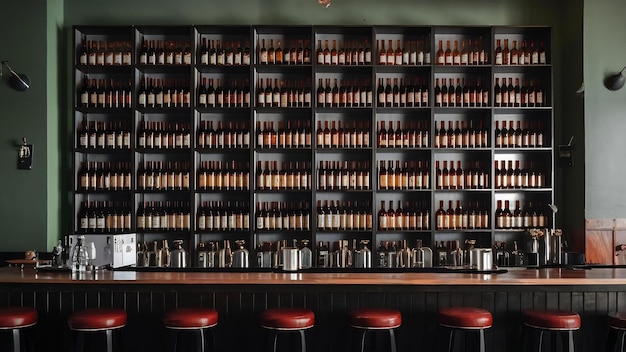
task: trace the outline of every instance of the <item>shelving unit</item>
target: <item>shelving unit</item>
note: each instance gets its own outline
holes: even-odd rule
[[[548,204],[554,203],[554,122],[550,27],[370,26],[78,26],[74,28],[74,194],[75,232],[82,233],[136,232],[141,242],[181,239],[193,259],[199,243],[245,240],[254,267],[255,250],[267,242],[308,240],[312,250],[320,242],[367,240],[374,252],[386,242],[406,241],[413,247],[418,240],[435,250],[439,244],[476,240],[476,247],[491,247],[503,241],[511,251],[514,240],[523,251],[527,234],[517,225],[551,227]],[[507,39],[509,47],[537,49],[517,64],[500,65],[498,43]],[[500,220],[498,204],[508,201],[513,214],[517,200],[529,216]],[[403,209],[402,224],[386,223],[390,204]],[[403,184],[386,186],[381,168],[404,171],[392,180]],[[335,206],[346,207],[346,215],[332,218],[327,224],[324,213]],[[445,213],[456,213],[443,226],[438,215],[442,201]],[[530,87],[542,89],[533,102],[528,101]],[[264,214],[282,212],[287,216],[269,219]],[[158,221],[151,208],[163,209]],[[519,101],[508,106],[508,96]],[[449,88],[456,93],[443,96]]]

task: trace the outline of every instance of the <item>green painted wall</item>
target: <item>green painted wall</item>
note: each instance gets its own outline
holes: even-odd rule
[[[0,132],[0,221],[2,225],[2,235],[0,239],[0,250],[17,251],[28,249],[44,250],[49,248],[48,234],[59,234],[59,217],[56,212],[49,212],[49,202],[58,204],[60,190],[58,185],[48,183],[59,178],[58,162],[60,152],[53,144],[58,143],[58,135],[55,128],[49,129],[50,125],[58,125],[59,103],[54,85],[59,67],[50,68],[59,61],[56,35],[56,31],[50,32],[48,12],[56,16],[62,16],[62,1],[22,0],[24,1],[5,1],[2,5],[3,18],[0,24],[0,59],[7,60],[16,71],[28,74],[32,83],[30,89],[24,92],[13,91],[6,83],[6,77],[0,84],[0,118],[2,125]],[[34,144],[33,169],[29,171],[17,170],[17,146],[25,136],[28,142]]]
[[[276,24],[395,25],[551,25],[554,32],[555,90],[559,92],[575,92],[582,79],[582,14],[583,0],[531,0],[523,2],[488,0],[335,0],[329,9],[322,9],[315,0],[176,0],[110,0],[104,1],[56,0],[50,9],[46,7],[46,0],[10,0],[8,6],[16,12],[27,7],[30,21],[23,23],[13,16],[0,24],[3,33],[18,33],[8,42],[25,47],[19,53],[11,51],[15,58],[6,58],[24,65],[20,68],[30,74],[34,81],[48,83],[22,94],[10,91],[5,87],[0,88],[0,101],[9,98],[11,106],[0,103],[0,118],[17,115],[26,117],[19,120],[12,118],[0,132],[0,161],[6,167],[0,168],[1,222],[10,224],[7,235],[12,241],[0,241],[0,250],[20,250],[26,247],[49,248],[52,241],[70,229],[71,220],[69,208],[71,178],[59,175],[69,175],[70,154],[61,150],[71,147],[71,132],[68,121],[71,115],[70,67],[71,59],[67,45],[50,40],[62,38],[67,42],[71,39],[70,30],[73,25],[172,24]],[[557,140],[565,141],[574,133],[581,142],[585,137],[582,128],[583,110],[571,102],[573,94],[556,97],[556,121],[568,120],[567,128],[556,130]],[[14,150],[8,144],[27,132],[44,139],[37,145],[36,168],[46,166],[50,172],[39,169],[24,173],[14,170]],[[559,221],[573,233],[582,227],[584,201],[581,190],[576,195],[558,191],[556,204],[564,204]],[[583,190],[584,171],[582,166],[557,172],[556,185],[567,178],[568,188]],[[45,42],[48,49],[48,58],[34,55]],[[8,37],[0,38],[0,53],[4,53]],[[60,20],[65,32],[52,34]],[[58,15],[58,1],[63,3],[64,14]],[[30,186],[29,178],[36,178],[37,188]],[[20,108],[19,100],[31,104],[26,108]],[[44,91],[56,86],[58,93]],[[32,128],[23,132],[24,124]],[[567,60],[562,58],[566,48]],[[26,47],[23,43],[34,43]],[[46,155],[49,163],[44,164]]]
[[[626,13],[626,2],[618,0],[589,0],[585,3],[584,16],[584,53],[585,57],[584,72],[586,90],[585,94],[586,162],[585,205],[587,218],[626,218],[626,184],[623,179],[626,171],[625,161],[626,139],[623,134],[626,129],[626,87],[618,91],[609,91],[603,85],[604,76],[620,71],[626,64],[626,23],[620,14]]]

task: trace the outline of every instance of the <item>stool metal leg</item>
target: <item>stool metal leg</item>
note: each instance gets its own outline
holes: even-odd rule
[[[484,329],[480,329],[479,332],[479,351],[481,352],[485,352],[486,350],[485,342]]]
[[[108,352],[113,352],[113,330],[105,330],[106,339],[107,351]]]
[[[367,330],[363,328],[361,336],[360,348],[360,352],[364,352],[365,348],[365,342],[366,334]]]
[[[306,348],[305,331],[303,330],[299,330],[301,343],[301,352],[306,352]]]
[[[13,345],[13,352],[20,352],[21,348],[21,342],[20,329],[12,329]]]
[[[196,336],[196,350],[199,352],[205,352],[205,342],[204,329],[200,329],[195,332]]]
[[[172,329],[167,329],[169,330],[168,335],[169,335],[168,342],[168,346],[167,350],[170,352],[176,352],[177,349],[178,333],[176,330]]]
[[[574,352],[575,349],[574,344],[574,330],[570,330],[566,332],[564,332],[561,334],[563,346],[563,351],[566,352]]]
[[[84,347],[85,335],[83,332],[75,332],[75,336],[74,343],[75,344],[74,349],[77,352],[82,352]]]
[[[452,352],[454,349],[454,335],[455,329],[450,329],[449,339],[448,348],[448,352]]]
[[[396,352],[396,347],[395,334],[393,330],[394,329],[389,329],[390,345],[390,351],[392,352]]]

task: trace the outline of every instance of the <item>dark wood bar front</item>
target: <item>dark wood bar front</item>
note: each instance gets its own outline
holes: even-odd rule
[[[137,351],[163,351],[165,343],[161,318],[165,310],[176,307],[211,307],[219,311],[219,323],[216,329],[217,347],[223,351],[259,351],[265,348],[265,334],[258,324],[258,314],[267,307],[307,307],[316,313],[315,327],[308,332],[311,351],[343,351],[349,349],[352,331],[348,327],[348,310],[359,307],[385,307],[399,309],[402,314],[402,325],[397,331],[399,351],[437,351],[447,343],[437,327],[436,312],[441,308],[453,306],[483,307],[493,313],[494,326],[486,332],[488,351],[510,351],[518,348],[521,312],[526,309],[563,309],[576,311],[582,318],[582,329],[576,336],[583,351],[598,351],[604,344],[607,332],[607,315],[610,311],[626,309],[626,268],[558,269],[514,269],[494,274],[464,273],[349,273],[205,272],[158,272],[108,271],[77,278],[68,273],[38,272],[32,269],[2,268],[0,272],[0,306],[34,306],[41,315],[36,329],[38,350],[67,351],[70,343],[70,335],[66,321],[69,314],[75,310],[87,307],[117,307],[127,310],[129,323],[123,330],[127,349]]]

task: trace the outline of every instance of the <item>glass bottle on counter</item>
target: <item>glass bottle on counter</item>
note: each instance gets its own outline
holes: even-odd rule
[[[82,234],[81,236],[78,236],[76,245],[73,247],[71,257],[71,266],[72,272],[83,272],[87,271],[87,265],[89,261],[89,255],[88,248],[86,247],[84,242],[85,238]]]
[[[309,240],[305,239],[304,239],[300,242],[302,242],[302,246],[299,250],[299,269],[308,269],[312,267],[312,252],[310,248],[308,246]]]

